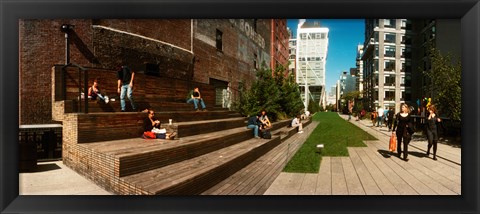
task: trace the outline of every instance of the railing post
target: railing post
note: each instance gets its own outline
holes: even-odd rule
[[[82,99],[81,95],[82,93],[81,78],[81,70],[82,69],[78,68],[78,86],[79,92],[78,99],[79,99],[78,103],[79,107],[78,112],[80,112],[82,107],[82,102],[81,97]],[[84,94],[84,100],[85,98],[85,92]]]
[[[85,106],[84,113],[88,113],[88,70],[84,70],[84,102]]]

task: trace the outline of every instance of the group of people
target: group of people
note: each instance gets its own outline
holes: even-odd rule
[[[397,156],[400,158],[403,153],[403,160],[408,162],[408,144],[410,143],[412,135],[414,132],[414,128],[411,115],[411,111],[407,104],[403,103],[401,105],[401,111],[395,115],[396,122],[393,125],[392,134],[394,133],[396,135],[397,143]],[[437,160],[436,154],[437,152],[438,135],[437,128],[437,123],[442,121],[437,114],[437,110],[434,105],[430,105],[427,109],[429,113],[426,119],[427,124],[426,129],[428,142],[426,155],[429,156],[430,154],[430,150],[433,146],[433,160]],[[403,142],[403,148],[401,147]]]
[[[389,128],[389,132],[392,128],[394,116],[394,113],[395,115],[393,108],[384,109],[381,107],[380,106],[377,110],[372,112],[371,115],[371,119],[373,126],[380,127],[384,125]]]
[[[137,106],[134,100],[133,95],[134,82],[135,76],[135,72],[129,67],[124,65],[120,67],[117,71],[117,92],[120,96],[121,111],[124,112],[126,111],[126,105],[125,96],[129,99],[132,109],[135,113],[137,110]],[[198,107],[199,103],[203,111],[206,111],[206,106],[200,92],[198,87],[195,87],[190,93],[187,103],[193,103],[196,111],[200,111]],[[88,89],[88,97],[94,100],[98,99],[108,104],[109,100],[107,95],[102,94],[98,85],[98,80],[94,79],[92,86]]]
[[[121,66],[117,71],[117,93],[120,94],[120,99],[121,111],[124,112],[126,111],[126,106],[125,97],[129,98],[133,111],[137,111],[137,107],[132,95],[133,93],[134,82],[135,72],[127,66]],[[93,100],[99,100],[105,103],[109,103],[109,97],[103,94],[100,90],[98,79],[94,79],[92,86],[88,90],[88,97]]]
[[[252,129],[255,138],[260,138],[259,133],[259,132],[263,133],[263,137],[265,138],[265,134],[270,135],[269,131],[272,126],[272,125],[269,119],[265,110],[262,110],[259,114],[252,116],[248,119],[247,127],[248,129]],[[310,113],[308,111],[303,115],[299,114],[294,118],[292,120],[289,125],[292,127],[298,127],[298,133],[303,133],[303,129],[301,121],[301,117],[308,117]]]
[[[269,119],[265,110],[262,110],[261,113],[258,114],[249,118],[248,120],[247,127],[248,129],[252,129],[255,138],[260,138],[259,133],[260,130],[265,136],[265,134],[272,126],[272,125]]]

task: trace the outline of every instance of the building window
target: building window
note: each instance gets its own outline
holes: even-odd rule
[[[401,29],[406,29],[407,25],[407,20],[406,19],[402,19],[401,22]]]
[[[395,101],[395,91],[385,91],[385,96],[384,100],[387,101]]]
[[[386,33],[384,37],[384,41],[387,43],[393,43],[397,42],[394,40],[396,40],[396,36],[395,34],[387,33]]]
[[[255,70],[258,70],[257,55],[258,54],[254,54],[253,62],[253,66]]]
[[[395,19],[384,19],[384,27],[389,28],[395,28]]]
[[[395,75],[386,75],[384,78],[385,82],[384,85],[387,86],[395,86]]]
[[[221,51],[223,50],[222,41],[223,34],[222,31],[221,31],[217,29],[216,32],[216,46],[217,50]]]
[[[395,60],[385,60],[384,63],[385,68],[383,69],[386,71],[394,71],[395,69]]]
[[[385,46],[384,56],[387,57],[395,57],[395,46]]]

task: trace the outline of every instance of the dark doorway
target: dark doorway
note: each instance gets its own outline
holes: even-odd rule
[[[215,106],[217,107],[222,106],[223,96],[223,90],[227,88],[229,82],[211,78],[209,80],[210,85],[214,86],[215,90]]]

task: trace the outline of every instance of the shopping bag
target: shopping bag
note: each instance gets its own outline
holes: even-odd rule
[[[389,151],[393,152],[397,150],[396,149],[397,142],[395,133],[392,133],[391,137],[390,138],[389,147]]]

